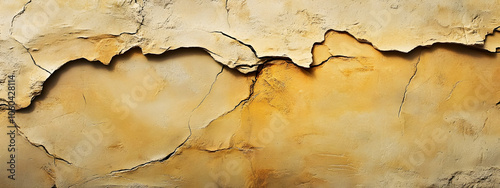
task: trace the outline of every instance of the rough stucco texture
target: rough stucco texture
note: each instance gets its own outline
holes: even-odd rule
[[[428,0],[410,1],[389,0],[373,1],[302,1],[156,0],[62,1],[21,0],[0,2],[0,132],[0,187],[377,187],[500,187],[500,101],[500,1],[432,1]]]

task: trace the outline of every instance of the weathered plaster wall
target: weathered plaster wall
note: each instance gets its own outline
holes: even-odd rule
[[[10,152],[11,134],[0,136],[0,143],[5,143],[0,154],[1,169],[10,168],[11,154],[15,154],[15,180],[9,179],[10,171],[2,170],[0,180],[2,187],[70,187],[143,186],[176,187],[413,187],[482,186],[500,186],[500,58],[497,52],[499,48],[500,1],[317,1],[137,1],[127,0],[93,1],[30,0],[2,2],[0,8],[0,103],[2,132],[15,131],[15,152]],[[8,94],[12,87],[9,83],[15,83],[15,98]],[[14,120],[19,128],[8,128]]]

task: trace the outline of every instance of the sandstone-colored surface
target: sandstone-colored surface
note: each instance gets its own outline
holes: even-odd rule
[[[500,173],[498,168],[491,167],[493,168],[486,168],[478,169],[471,171],[458,171],[454,173],[450,176],[446,178],[440,179],[443,180],[431,186],[432,187],[495,187],[499,185],[500,179]]]
[[[184,47],[203,47],[215,60],[232,68],[236,68],[244,73],[255,71],[258,65],[274,57],[290,58],[295,64],[308,68],[312,62],[310,51],[314,43],[321,42],[325,33],[330,30],[347,31],[359,40],[371,42],[378,50],[391,50],[407,52],[419,46],[424,46],[436,43],[457,43],[482,46],[487,35],[500,25],[499,1],[482,1],[478,3],[473,0],[428,2],[400,1],[330,1],[324,0],[311,2],[293,1],[241,1],[133,1],[129,0],[89,1],[80,0],[69,2],[57,0],[42,1],[34,0],[24,3],[5,3],[5,18],[2,22],[2,37],[9,30],[11,40],[16,40],[29,50],[36,64],[51,73],[67,62],[81,58],[100,61],[107,65],[113,56],[124,53],[132,47],[140,47],[144,53],[160,54],[166,51]],[[497,43],[480,48],[496,52]],[[29,99],[19,98],[21,107],[27,106]],[[31,85],[45,81],[46,77],[32,80]]]
[[[126,0],[92,1],[31,0],[0,2],[0,126],[2,148],[0,154],[0,187],[499,187],[500,183],[500,47],[500,1],[340,1],[232,1]],[[12,154],[15,154],[15,181],[10,171]]]
[[[50,75],[50,74],[37,66],[33,61],[27,50],[20,44],[13,40],[0,40],[0,57],[0,64],[3,66],[0,70],[0,104],[7,105],[8,95],[8,76],[13,75],[16,77],[16,82],[19,87],[16,88],[17,93],[15,98],[17,108],[25,107],[29,105],[34,97],[40,94],[43,87],[43,83]]]
[[[191,131],[200,129],[219,116],[230,110],[249,95],[249,90],[253,77],[239,75],[215,62],[201,50],[178,50],[171,54],[144,57],[139,50],[135,50],[115,59],[108,67],[94,62],[77,61],[71,62],[52,75],[46,86],[46,93],[40,96],[29,108],[19,111],[16,117],[16,122],[31,142],[44,145],[48,152],[66,161],[79,169],[77,179],[85,181],[92,177],[104,175],[114,171],[134,168],[136,166],[154,161],[164,161],[170,153],[174,153],[191,135]],[[78,182],[66,181],[72,178],[72,172],[57,180],[58,184],[63,186]]]
[[[488,50],[488,51],[495,52],[500,52],[500,30],[497,29],[496,31],[489,36],[488,35],[486,42],[485,40],[484,48]]]
[[[54,180],[56,173],[53,169],[57,162],[62,170],[62,165],[49,156],[40,148],[33,145],[29,142],[21,134],[16,134],[15,138],[16,142],[14,143],[16,150],[14,154],[16,158],[12,161],[10,157],[11,152],[7,152],[7,147],[10,143],[10,136],[5,133],[10,133],[12,129],[5,127],[10,124],[7,118],[7,110],[0,113],[1,117],[0,121],[2,126],[0,130],[3,134],[0,138],[0,142],[5,143],[1,153],[0,158],[2,161],[2,169],[0,173],[1,178],[0,183],[3,187],[50,187],[54,185]],[[7,162],[13,162],[15,166],[16,180],[12,180],[7,178],[10,173],[7,169],[11,166]]]
[[[468,171],[478,167],[486,168],[500,165],[498,150],[500,146],[498,128],[500,108],[496,104],[500,98],[500,87],[497,83],[500,69],[500,60],[498,56],[457,45],[436,45],[429,48],[420,48],[409,54],[394,52],[378,52],[367,44],[359,44],[347,34],[329,33],[327,40],[350,45],[352,57],[336,57],[307,71],[290,63],[278,61],[268,64],[260,71],[250,100],[230,113],[216,120],[202,130],[195,131],[181,151],[165,162],[152,164],[143,168],[97,179],[83,184],[89,187],[109,185],[131,186],[140,185],[193,187],[353,187],[357,186],[376,187],[422,187],[442,185],[438,182],[460,171]],[[491,182],[476,182],[485,185],[498,185],[498,172],[493,170],[494,177]],[[479,175],[471,173],[469,184],[474,183]],[[363,52],[364,56],[355,53],[356,49]],[[325,46],[336,49],[326,41]]]

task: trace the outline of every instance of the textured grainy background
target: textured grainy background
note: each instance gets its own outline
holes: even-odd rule
[[[0,157],[0,187],[97,187],[101,186],[138,187],[357,187],[486,187],[499,186],[500,146],[500,59],[497,52],[500,42],[497,29],[500,25],[500,1],[463,0],[459,1],[342,1],[237,1],[221,0],[153,1],[129,0],[89,1],[32,0],[0,2],[0,112],[1,116]],[[20,127],[11,128],[13,121]]]

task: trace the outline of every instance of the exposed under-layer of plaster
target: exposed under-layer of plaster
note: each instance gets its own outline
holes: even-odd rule
[[[222,0],[164,1],[128,0],[92,1],[31,0],[2,2],[0,18],[0,107],[6,117],[7,75],[16,75],[16,105],[21,157],[34,153],[33,160],[19,167],[21,178],[41,182],[44,186],[73,187],[116,186],[249,187],[276,186],[382,186],[403,187],[414,186],[495,185],[499,183],[499,112],[500,88],[497,83],[500,73],[498,51],[499,47],[500,1],[404,1],[395,0],[373,1],[236,1]]]
[[[458,43],[477,46],[494,52],[499,43],[495,40],[483,47],[485,37],[500,25],[498,1],[486,1],[478,2],[470,0],[456,1],[398,1],[394,0],[374,1],[315,1],[311,2],[295,1],[225,1],[221,0],[209,1],[140,1],[124,0],[102,1],[72,1],[52,0],[48,1],[30,0],[26,1],[5,2],[2,20],[1,42],[10,47],[1,49],[13,53],[30,52],[19,59],[13,60],[9,59],[7,63],[19,66],[38,65],[44,72],[37,70],[29,74],[36,75],[24,89],[31,94],[18,98],[18,107],[26,107],[33,96],[39,93],[39,84],[47,79],[47,73],[52,73],[65,63],[80,58],[100,61],[107,65],[113,56],[124,53],[131,48],[137,46],[145,53],[159,54],[169,50],[185,47],[203,47],[216,61],[245,73],[255,71],[258,65],[273,57],[289,58],[296,64],[303,67],[308,67],[312,64],[311,50],[314,43],[324,41],[324,35],[328,30],[347,31],[359,40],[370,42],[379,50],[393,50],[407,52],[418,46],[424,46],[436,43]],[[1,71],[10,72],[17,70],[7,66]],[[15,40],[22,45],[15,45]]]

